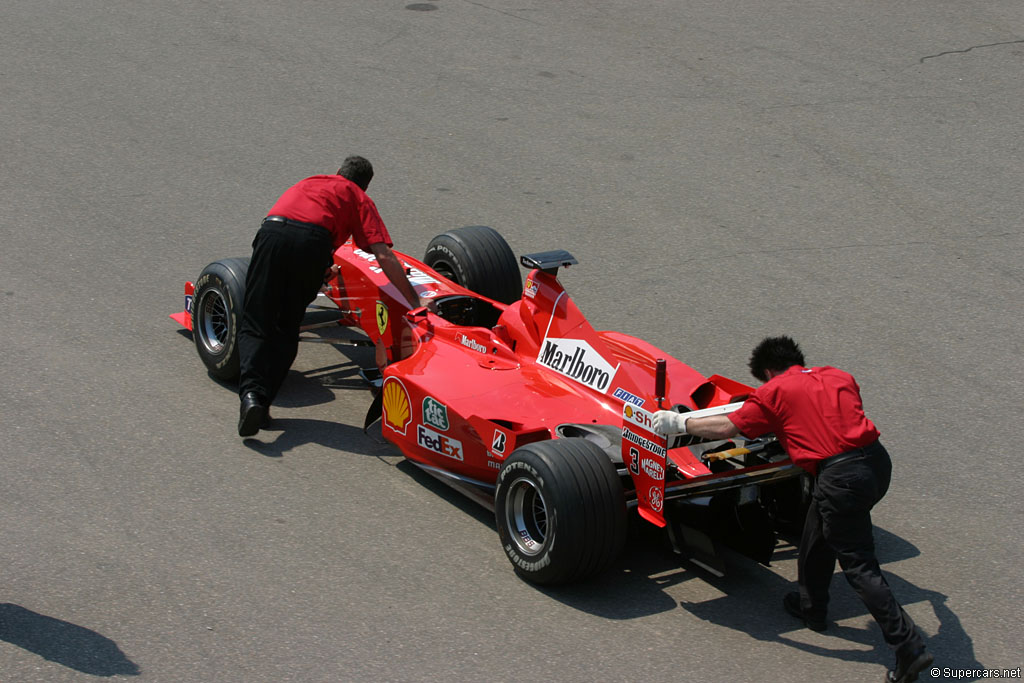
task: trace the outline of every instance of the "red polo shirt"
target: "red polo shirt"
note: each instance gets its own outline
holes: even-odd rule
[[[727,415],[741,433],[750,439],[773,432],[795,464],[816,475],[818,460],[871,444],[879,438],[879,431],[864,413],[859,386],[850,374],[832,367],[805,368],[793,366],[755,390],[740,409]]]
[[[331,232],[335,250],[352,237],[359,249],[368,250],[370,245],[383,242],[391,247],[393,243],[374,203],[358,185],[340,175],[316,175],[300,181],[285,191],[268,214],[306,223],[322,226]]]

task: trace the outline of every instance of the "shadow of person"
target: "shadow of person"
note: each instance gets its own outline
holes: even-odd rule
[[[275,405],[290,408],[313,406],[327,403],[335,400],[334,390],[355,390],[365,394],[368,404],[372,397],[369,387],[359,374],[361,366],[355,363],[343,363],[304,371],[291,370],[275,400]]]
[[[760,566],[740,559],[730,563],[729,575],[711,582],[726,595],[700,603],[681,602],[681,607],[700,619],[741,632],[758,640],[778,642],[807,652],[851,661],[889,664],[893,656],[874,620],[869,617],[867,626],[862,628],[838,623],[868,615],[868,611],[849,585],[838,568],[832,579],[827,632],[816,634],[805,630],[803,624],[784,611],[781,598],[788,592],[795,590],[797,585]],[[896,598],[905,609],[923,602],[928,603],[939,623],[938,631],[931,635],[921,630],[929,650],[965,668],[984,668],[976,661],[972,640],[965,632],[958,617],[948,606],[948,597],[937,591],[921,588],[905,580],[885,567],[883,562],[920,555],[918,549],[907,541],[876,527],[875,531],[883,574],[891,587]],[[921,607],[914,607],[908,611],[918,613],[920,622]],[[855,643],[857,647],[848,647],[843,643]]]
[[[97,676],[140,675],[139,667],[127,658],[115,642],[89,629],[54,618],[42,615],[15,604],[5,603],[0,605],[0,639],[34,653],[47,660],[84,673]]]
[[[259,439],[251,437],[243,440],[243,445],[268,457],[283,457],[286,453],[306,444],[317,444],[335,450],[362,455],[368,455],[377,457],[401,455],[391,445],[382,439],[377,439],[355,426],[321,420],[297,418],[275,418],[270,427],[259,432]]]

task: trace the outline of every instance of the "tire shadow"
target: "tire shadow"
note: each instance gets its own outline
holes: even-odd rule
[[[607,619],[626,620],[671,611],[679,607],[665,589],[677,584],[703,576],[700,570],[685,567],[671,550],[665,533],[640,519],[636,512],[631,511],[626,545],[618,560],[603,574],[575,584],[553,587],[533,586],[537,591],[572,608]],[[493,510],[482,506],[404,459],[394,465],[439,498],[486,527],[493,533],[495,551],[501,553]],[[507,568],[510,577],[514,576],[512,564],[508,563]]]
[[[134,676],[140,674],[140,668],[125,655],[114,641],[92,630],[58,619],[40,614],[15,604],[3,603],[0,607],[0,639],[38,655],[47,660],[77,671],[95,676]]]

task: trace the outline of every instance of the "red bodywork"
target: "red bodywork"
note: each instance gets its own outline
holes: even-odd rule
[[[560,425],[611,425],[621,432],[623,464],[630,470],[641,516],[663,527],[662,505],[665,497],[666,439],[650,431],[650,414],[659,407],[654,393],[656,360],[667,360],[665,407],[679,403],[695,409],[727,404],[750,392],[750,387],[718,376],[708,378],[642,340],[620,333],[593,329],[554,274],[537,270],[529,272],[521,299],[507,306],[474,294],[437,275],[426,265],[401,253],[417,291],[438,301],[441,315],[422,309],[411,311],[368,254],[346,244],[334,256],[341,269],[338,281],[332,281],[329,295],[342,310],[359,311],[356,321],[372,339],[383,338],[391,361],[383,371],[383,435],[414,463],[486,490],[493,486],[503,461],[520,444],[558,437]],[[685,479],[714,475],[688,447],[669,450],[668,459]],[[475,321],[444,319],[446,302],[476,306]],[[378,303],[387,307],[387,322],[379,327]],[[446,298],[462,296],[473,301]]]
[[[325,294],[342,312],[342,324],[360,327],[373,341],[386,347],[388,364],[383,368],[382,401],[382,432],[409,460],[487,503],[504,460],[523,443],[581,434],[604,425],[610,453],[621,453],[620,472],[628,471],[633,487],[625,486],[629,501],[635,500],[640,514],[651,523],[664,527],[663,502],[677,490],[698,491],[737,479],[737,470],[713,473],[700,458],[700,450],[683,447],[667,449],[666,439],[651,430],[651,413],[678,403],[695,410],[740,401],[752,388],[721,376],[706,377],[643,340],[618,332],[594,330],[551,271],[531,270],[520,299],[509,306],[483,297],[449,281],[418,260],[396,252],[418,293],[438,302],[439,313],[410,307],[377,265],[374,257],[348,243],[337,249],[334,259],[341,270],[326,283]],[[739,477],[752,481],[792,467],[785,461],[740,468]],[[657,360],[666,360],[666,389],[662,402],[654,395]],[[171,317],[191,330],[189,310]],[[191,283],[186,285],[186,302],[191,296]]]

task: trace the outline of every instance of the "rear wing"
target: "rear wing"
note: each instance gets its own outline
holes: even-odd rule
[[[565,250],[555,250],[524,255],[520,257],[520,264],[529,270],[536,269],[548,274],[555,276],[559,267],[566,267],[578,264],[578,262],[572,254]]]
[[[668,466],[668,449],[688,445],[688,437],[674,437],[671,441],[666,437],[654,431],[652,413],[628,402],[623,405],[622,448],[622,458],[630,473],[635,486],[640,516],[656,526],[663,527],[667,525],[663,512],[665,497],[665,477]],[[727,414],[739,409],[744,403],[738,402],[689,412],[687,416],[698,417]]]

